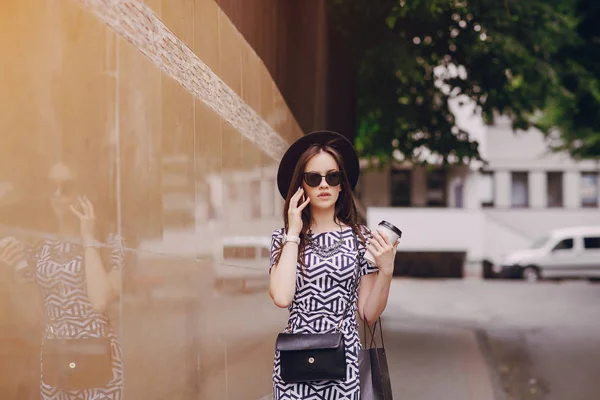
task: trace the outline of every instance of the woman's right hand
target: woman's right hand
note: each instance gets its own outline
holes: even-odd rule
[[[308,196],[304,202],[300,203],[302,196],[304,192],[302,187],[299,187],[297,191],[290,200],[289,208],[288,213],[288,234],[291,235],[298,236],[302,230],[303,225],[302,216],[302,210],[310,203],[310,199]]]
[[[19,261],[23,259],[24,255],[23,246],[17,239],[11,238],[0,250],[0,264],[4,266],[15,267]]]

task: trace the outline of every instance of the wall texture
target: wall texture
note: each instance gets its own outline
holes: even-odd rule
[[[50,178],[51,168],[61,161],[75,182],[71,193],[88,195],[97,210],[98,225],[123,235],[126,258],[121,295],[111,308],[111,319],[122,342],[125,362],[125,399],[258,399],[270,393],[273,342],[287,315],[273,306],[266,291],[268,261],[261,246],[280,223],[281,202],[274,183],[277,162],[288,143],[303,134],[298,119],[313,127],[324,122],[320,70],[314,67],[307,90],[286,87],[301,65],[289,69],[277,61],[292,53],[288,43],[300,43],[306,55],[327,29],[321,24],[303,26],[306,33],[269,48],[280,28],[292,25],[293,11],[274,8],[268,20],[275,24],[252,35],[253,48],[214,0],[68,0],[56,4],[43,0],[7,0],[0,5],[2,60],[0,67],[0,168],[0,237],[11,234],[26,243],[57,232],[57,218],[48,201],[67,187]],[[39,376],[31,367],[1,387],[1,398],[14,398],[16,391],[38,390]],[[14,344],[11,334],[32,328],[13,314],[0,325],[0,347],[5,350]],[[21,353],[0,358],[3,367],[27,358],[30,366],[40,365],[37,343],[29,338]],[[267,2],[239,26],[248,31],[262,25],[269,11]],[[29,298],[16,290],[3,304],[33,306]],[[289,105],[298,103],[297,110],[313,102],[313,108],[294,116]],[[7,273],[1,278],[3,287],[15,287]],[[272,76],[286,76],[278,87]],[[324,12],[321,2],[315,10]],[[295,95],[283,97],[284,90]],[[324,50],[313,53],[317,59]]]
[[[217,0],[217,2],[248,42],[262,59],[302,129],[306,132],[321,129],[329,129],[337,131],[353,139],[355,130],[354,67],[350,59],[345,43],[340,39],[331,23],[326,0],[296,1],[261,0],[252,1],[238,0]]]

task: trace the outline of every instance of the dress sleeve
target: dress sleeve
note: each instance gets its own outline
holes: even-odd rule
[[[25,256],[23,261],[18,263],[15,269],[15,276],[18,282],[34,282],[36,279],[35,273],[35,269],[39,256],[39,255],[42,250],[42,244],[35,241],[24,244],[24,250]]]
[[[276,229],[272,234],[271,240],[270,259],[269,273],[274,265],[277,257],[281,252],[282,248],[283,232],[284,228]]]
[[[110,270],[115,269],[120,270],[124,267],[125,253],[125,246],[123,238],[117,234],[109,234],[106,240],[106,252],[107,256],[106,260],[107,264],[106,269],[110,271]]]
[[[364,257],[366,250],[366,246],[363,240],[358,236],[358,246],[360,269],[360,276],[362,276],[373,273],[378,272],[378,267],[368,262]],[[362,234],[367,241],[372,239],[372,234],[369,228],[361,224],[360,229]]]

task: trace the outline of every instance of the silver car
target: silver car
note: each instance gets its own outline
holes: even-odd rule
[[[576,227],[564,228],[551,231],[545,236],[534,242],[530,248],[515,251],[508,254],[497,264],[493,268],[495,273],[502,277],[521,277],[527,281],[534,282],[542,278],[586,278],[594,280],[600,279],[600,226],[588,226],[586,227]]]

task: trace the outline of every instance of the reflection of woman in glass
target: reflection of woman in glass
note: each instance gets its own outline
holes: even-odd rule
[[[286,382],[282,376],[280,353],[276,350],[273,375],[274,398],[294,400],[312,399],[317,400],[360,400],[358,356],[360,345],[355,314],[357,310],[361,318],[371,323],[377,320],[386,307],[398,242],[391,243],[377,231],[372,233],[366,227],[357,224],[357,212],[352,193],[358,178],[359,168],[358,158],[350,142],[341,135],[330,132],[315,132],[301,138],[291,145],[281,160],[277,178],[280,193],[285,200],[284,227],[273,232],[271,249],[270,294],[276,306],[290,309],[286,333],[301,334],[331,333],[340,328],[344,338],[347,365],[345,379],[302,382]],[[375,256],[375,265],[369,264],[362,257],[367,249]]]
[[[44,326],[42,345],[42,368],[41,399],[48,400],[115,400],[122,398],[123,377],[122,372],[122,350],[107,315],[107,307],[120,291],[120,270],[123,265],[123,253],[122,240],[114,233],[101,232],[94,207],[85,194],[78,192],[77,178],[73,170],[60,162],[50,169],[50,179],[53,185],[51,203],[57,223],[57,237],[45,239],[30,247],[28,268],[17,268],[17,277],[25,281],[36,281],[42,298]],[[108,365],[91,361],[102,355],[103,347],[106,354],[103,360],[108,360]],[[68,345],[63,353],[61,347],[55,347],[56,343]]]

